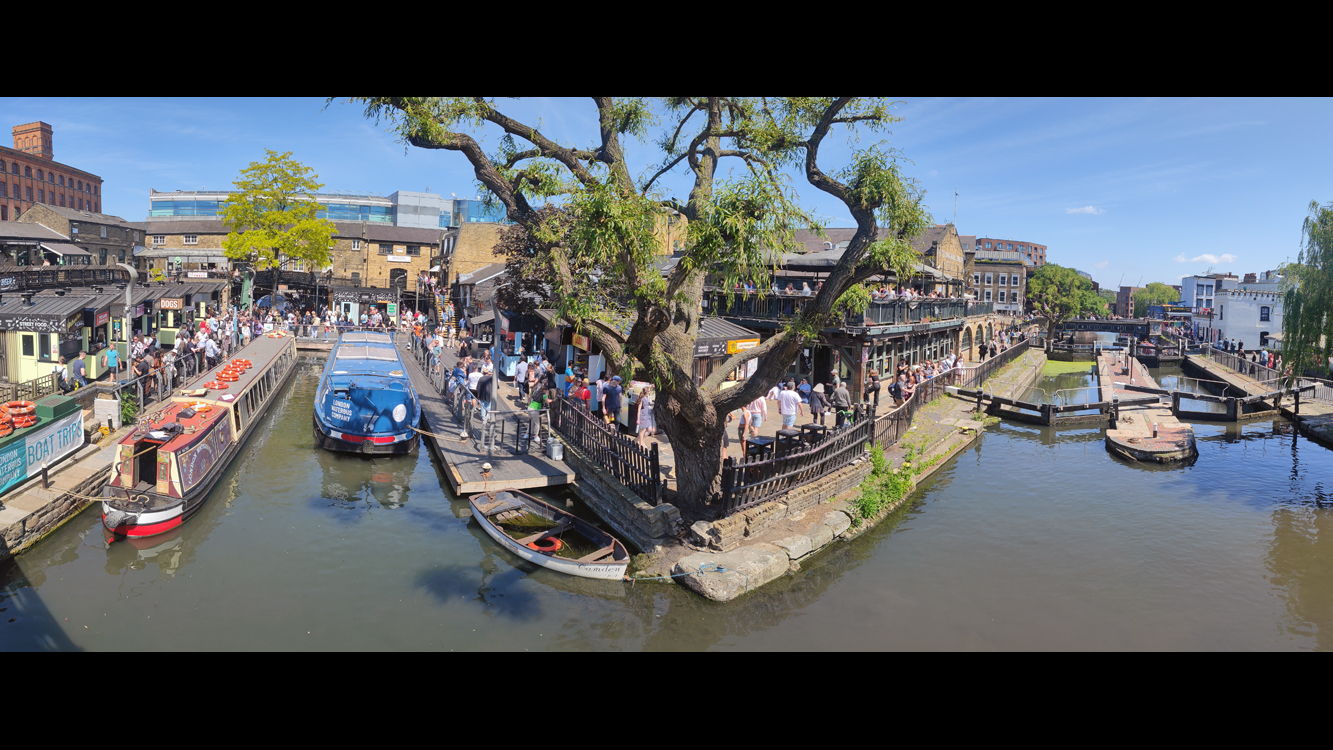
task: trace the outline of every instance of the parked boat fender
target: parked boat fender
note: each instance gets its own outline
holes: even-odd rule
[[[555,537],[546,537],[530,543],[526,546],[536,551],[546,553],[553,553],[559,551],[563,546],[562,541]]]

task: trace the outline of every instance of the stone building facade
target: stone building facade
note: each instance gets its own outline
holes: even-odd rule
[[[97,175],[54,161],[52,127],[48,124],[40,121],[12,127],[14,148],[0,147],[0,221],[16,220],[35,205],[45,205],[95,213],[100,213],[102,179]]]
[[[135,246],[141,243],[143,236],[141,225],[127,221],[121,217],[44,204],[35,204],[26,211],[17,221],[40,225],[67,238],[67,243],[90,253],[87,264],[104,266],[131,262]],[[78,259],[68,257],[63,259],[64,264],[82,263]],[[28,264],[41,265],[40,259],[29,257]]]

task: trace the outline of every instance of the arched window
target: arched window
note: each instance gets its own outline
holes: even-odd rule
[[[59,204],[62,208],[66,206],[65,196],[62,192],[59,197]]]
[[[1259,319],[1262,322],[1269,322],[1271,314],[1271,308],[1267,306],[1260,306]]]
[[[61,187],[65,185],[65,179],[64,175],[60,175],[58,178],[58,183]]]
[[[26,166],[24,172],[25,170],[25,176],[30,178],[31,176],[32,178],[32,169],[30,166]]]
[[[83,189],[83,185],[81,180],[80,180],[77,187],[78,191]]]
[[[11,172],[14,174],[19,174],[19,165],[16,161],[11,164]]]
[[[36,172],[36,179],[39,181],[44,181],[44,175],[42,170],[38,169]]]

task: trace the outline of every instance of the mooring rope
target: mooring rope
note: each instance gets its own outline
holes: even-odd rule
[[[746,583],[746,592],[748,592],[749,585],[748,576],[744,571],[738,570],[730,569],[717,563],[702,563],[698,571],[688,572],[674,575],[642,578],[638,578],[624,577],[632,583],[632,587],[639,580],[647,581],[654,580],[668,580],[689,575],[701,575],[705,573],[717,573],[736,572],[741,574],[745,577]]]

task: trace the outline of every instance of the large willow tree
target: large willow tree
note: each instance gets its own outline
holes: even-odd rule
[[[800,350],[840,313],[869,303],[864,281],[887,270],[906,271],[917,256],[910,243],[929,223],[917,184],[900,173],[898,159],[882,140],[858,146],[859,136],[881,132],[896,119],[883,99],[846,97],[805,98],[677,97],[654,104],[638,98],[591,97],[599,128],[581,145],[549,139],[537,126],[506,114],[495,100],[481,97],[374,97],[359,99],[371,119],[390,121],[405,142],[419,148],[457,151],[470,161],[479,183],[535,241],[561,314],[592,337],[618,372],[656,384],[658,424],[671,439],[676,460],[679,500],[690,506],[720,494],[720,449],[727,413],[762,395],[785,374]],[[794,230],[816,224],[799,204],[786,174],[794,172],[814,187],[844,202],[858,231],[819,292],[787,326],[758,347],[733,356],[700,385],[691,377],[706,279],[730,288],[745,278],[766,289],[771,266],[778,254],[795,248]],[[655,232],[669,210],[687,219],[686,251],[667,276],[652,263],[661,245]],[[636,180],[624,149],[656,131],[657,166]],[[830,136],[849,138],[854,147],[847,163],[830,168],[820,164],[820,149]],[[666,197],[657,181],[678,169],[691,181],[685,200]],[[619,304],[608,305],[587,269],[629,291]],[[757,372],[739,385],[723,390],[726,374],[757,358]],[[500,136],[496,151],[487,154],[478,139],[487,132]],[[538,211],[546,203],[559,204],[565,211]]]
[[[1293,373],[1299,376],[1311,369],[1326,371],[1333,356],[1333,203],[1321,206],[1314,200],[1309,205],[1309,213],[1303,224],[1302,246],[1296,263],[1283,266],[1284,278],[1283,333],[1282,354],[1285,365],[1289,365]]]

